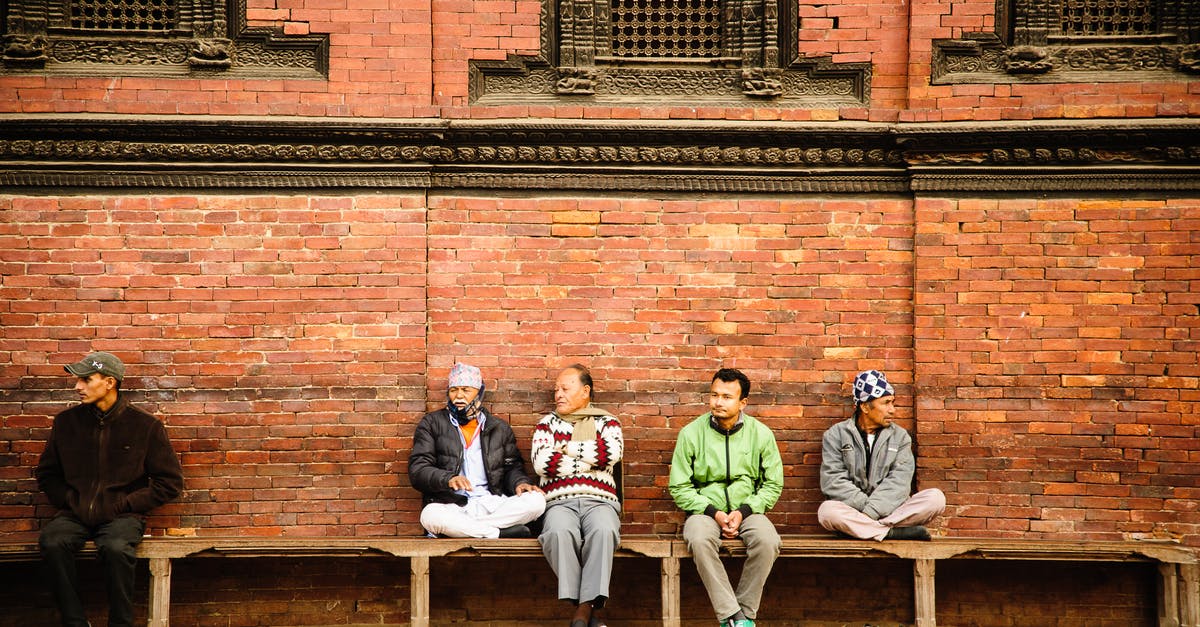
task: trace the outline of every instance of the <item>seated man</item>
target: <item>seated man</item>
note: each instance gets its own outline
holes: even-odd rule
[[[64,627],[84,627],[88,624],[79,593],[75,556],[89,538],[94,541],[106,580],[109,603],[109,627],[132,627],[135,621],[133,601],[137,545],[143,540],[146,513],[176,498],[183,489],[182,469],[162,421],[130,403],[129,395],[121,389],[125,371],[124,363],[112,353],[96,352],[64,368],[76,377],[75,388],[81,402],[57,415],[35,472],[38,484],[58,513],[41,530],[39,544]]]
[[[613,558],[620,541],[620,505],[614,471],[623,454],[624,442],[620,421],[609,412],[592,404],[594,384],[590,371],[581,364],[572,364],[560,372],[555,382],[554,411],[542,418],[535,428],[532,440],[532,462],[548,500],[542,532],[538,539],[547,560],[557,578],[558,598],[574,606],[570,627],[605,627],[601,612],[609,597]]]
[[[942,513],[946,504],[944,493],[934,487],[910,496],[915,463],[911,448],[912,441],[908,432],[891,421],[894,411],[894,389],[882,372],[871,370],[860,373],[856,378],[853,390],[855,409],[851,417],[829,428],[823,436],[820,482],[822,491],[829,499],[818,508],[818,522],[826,529],[862,539],[930,540],[930,534],[923,525]]]
[[[678,435],[669,473],[669,490],[676,504],[689,514],[684,525],[683,534],[721,627],[753,627],[765,582],[780,551],[781,540],[773,524],[765,514],[779,499],[783,486],[783,464],[773,433],[766,425],[743,411],[747,404],[751,381],[739,370],[724,368],[716,372],[710,385],[709,411],[684,426]],[[721,540],[736,538],[745,543],[747,556],[736,591],[733,586],[719,556]]]
[[[545,496],[527,474],[511,428],[504,420],[487,414],[482,405],[485,388],[479,368],[459,363],[450,372],[447,406],[424,416],[416,428],[409,460],[409,472],[411,485],[422,493],[424,506],[419,520],[429,534],[451,537],[495,538],[500,537],[530,537],[526,524],[541,516],[545,508]]]

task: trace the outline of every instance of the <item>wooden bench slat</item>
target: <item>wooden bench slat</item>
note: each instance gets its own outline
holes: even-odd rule
[[[872,542],[821,536],[783,535],[780,558],[884,558],[912,560],[916,627],[936,627],[935,573],[937,560],[985,559],[990,560],[1157,563],[1160,577],[1157,605],[1159,627],[1200,627],[1200,561],[1195,550],[1178,544],[1143,541],[1091,542],[1032,539],[939,538],[929,542],[899,541]],[[411,627],[428,627],[430,620],[429,559],[437,557],[542,557],[537,539],[437,539],[422,537],[165,537],[147,537],[138,547],[138,557],[150,559],[151,587],[148,626],[169,627],[171,560],[184,558],[321,557],[350,557],[391,556],[410,559]],[[680,623],[680,561],[690,557],[686,543],[676,536],[652,536],[624,535],[615,556],[660,559],[663,627],[679,627]],[[29,561],[41,558],[35,542],[0,542],[0,562]],[[735,539],[722,542],[722,555],[737,557],[745,555],[744,545]],[[94,556],[95,548],[90,542],[82,553]]]

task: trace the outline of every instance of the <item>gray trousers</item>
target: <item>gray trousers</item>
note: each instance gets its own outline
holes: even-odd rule
[[[609,594],[613,555],[619,543],[620,522],[618,504],[603,500],[588,498],[568,498],[547,503],[542,532],[538,539],[546,558],[558,578],[558,598],[576,603],[592,601],[596,607],[602,607]]]
[[[747,556],[735,593],[718,552],[721,543],[720,526],[712,517],[702,514],[688,516],[683,533],[701,579],[704,584],[718,620],[722,620],[737,613],[740,609],[751,620],[757,615],[765,582],[780,551],[780,537],[771,521],[763,514],[754,514],[744,519],[739,529],[741,539],[746,546]]]

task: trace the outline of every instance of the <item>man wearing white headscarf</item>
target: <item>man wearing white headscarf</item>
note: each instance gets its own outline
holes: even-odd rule
[[[446,407],[425,415],[417,426],[409,459],[410,483],[423,494],[423,507],[420,518],[423,527],[431,536],[493,538],[501,537],[530,537],[530,531],[526,525],[541,516],[545,508],[545,495],[527,474],[511,428],[505,421],[486,412],[482,406],[485,388],[480,369],[460,362],[454,366],[449,377]]]
[[[856,376],[853,389],[855,408],[851,417],[829,428],[823,436],[820,481],[822,492],[829,498],[818,508],[818,521],[825,529],[842,533],[857,539],[892,540],[929,540],[931,535],[924,525],[942,513],[946,504],[945,495],[935,487],[910,495],[915,466],[911,437],[907,431],[892,422],[895,409],[894,389],[881,371],[867,370]]]

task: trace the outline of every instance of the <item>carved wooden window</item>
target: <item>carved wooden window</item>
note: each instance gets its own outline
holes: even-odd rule
[[[800,57],[795,37],[799,23],[798,0],[542,0],[541,51],[536,57],[512,55],[505,61],[472,61],[469,91],[473,102],[485,104],[561,102],[645,105],[653,103],[690,106],[709,104],[745,106],[749,98],[786,106],[821,106],[862,105],[869,101],[870,64],[864,63],[832,63],[829,57]]]
[[[1126,72],[1156,73],[1162,78],[1183,78],[1180,72],[1200,72],[1200,4],[1193,0],[997,0],[995,32],[968,33],[961,39],[935,41],[933,77],[935,83],[974,82],[1010,82],[1014,80],[1113,81],[1133,80]]]
[[[1185,8],[1185,4],[1193,0],[1016,0],[1012,8],[1010,24],[999,24],[1006,31],[999,34],[1017,45],[1044,45],[1048,43],[1090,43],[1102,39],[1132,43],[1153,41],[1187,43],[1192,41],[1200,11]],[[1194,22],[1189,29],[1187,21]]]
[[[1063,0],[1060,10],[1060,30],[1064,35],[1075,36],[1117,36],[1146,35],[1156,33],[1155,4],[1152,0]]]
[[[275,30],[246,28],[246,0],[9,0],[0,3],[3,8],[3,49],[0,58],[0,72],[38,71],[78,74],[166,75],[175,76],[191,72],[220,72],[224,74],[271,78],[320,78],[328,73],[328,41],[326,36],[284,36]]]
[[[164,32],[173,29],[176,22],[175,2],[171,0],[72,0],[69,4],[69,24],[71,28],[83,30],[94,29],[116,31],[145,31]]]
[[[707,58],[720,56],[722,26],[719,0],[611,0],[612,10],[611,30],[613,55],[621,58],[670,57]]]

